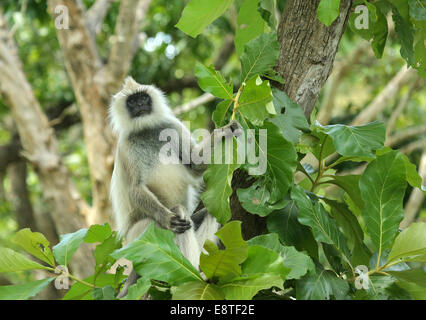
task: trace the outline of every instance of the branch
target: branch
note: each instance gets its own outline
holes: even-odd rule
[[[418,149],[426,149],[426,138],[424,138],[410,143],[400,148],[400,152],[405,154],[409,154],[414,151]]]
[[[335,99],[339,88],[342,83],[342,79],[352,70],[352,68],[358,64],[361,57],[363,57],[370,47],[370,43],[364,40],[355,50],[351,55],[339,63],[336,64],[326,86],[325,91],[324,97],[321,104],[317,118],[318,121],[323,125],[329,124],[333,112],[332,112],[335,105]]]
[[[417,214],[421,208],[424,199],[424,195],[423,191],[415,187],[410,195],[409,199],[404,208],[405,216],[403,220],[400,225],[400,228],[405,229],[414,221]],[[420,161],[418,173],[423,178],[423,184],[426,184],[426,150],[424,150]]]
[[[102,25],[104,20],[111,5],[115,0],[97,0],[90,8],[86,13],[85,18],[87,27],[94,38],[101,31]]]
[[[385,87],[366,108],[364,108],[360,114],[352,121],[351,125],[360,125],[365,124],[375,119],[377,115],[383,111],[383,110],[396,95],[397,95],[401,88],[411,80],[417,77],[417,73],[415,69],[404,66],[391,80]]]
[[[109,96],[110,95],[117,91],[126,75],[128,74],[135,51],[134,46],[135,42],[139,36],[139,31],[141,23],[145,16],[151,3],[151,0],[122,0],[115,28],[115,33],[111,38],[112,43],[107,65],[103,68],[101,70],[97,76],[97,80],[105,89]]]
[[[421,77],[417,79],[417,80],[412,83],[407,91],[400,100],[397,106],[397,107],[391,115],[387,123],[386,132],[386,144],[387,144],[391,134],[392,133],[398,118],[401,114],[405,108],[407,106],[413,92],[416,88],[420,82]]]
[[[72,232],[86,225],[84,220],[80,214],[80,202],[73,199],[74,189],[67,169],[61,160],[58,143],[52,129],[48,124],[48,120],[34,94],[21,68],[21,64],[17,57],[11,51],[8,45],[0,38],[0,91],[6,103],[10,107],[25,151],[24,155],[29,161],[38,175],[41,183],[45,200],[55,222],[57,229],[60,233],[67,233]],[[88,274],[90,267],[90,254],[81,252],[76,257],[74,266],[79,274]],[[3,34],[7,32],[2,15],[0,11],[0,27]]]
[[[411,137],[421,135],[426,133],[426,124],[422,125],[408,128],[402,131],[398,132],[389,138],[388,141],[387,146],[391,147],[396,145],[401,142]]]
[[[214,100],[215,98],[214,96],[209,93],[206,93],[184,104],[173,109],[173,111],[175,115],[179,115],[187,112],[198,107],[199,106],[207,103]]]

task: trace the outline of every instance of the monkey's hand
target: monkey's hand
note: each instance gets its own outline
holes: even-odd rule
[[[186,209],[183,206],[179,205],[175,207],[170,210],[175,213],[175,214],[170,217],[169,225],[169,229],[175,233],[183,233],[192,227],[191,222],[187,217],[185,213]]]

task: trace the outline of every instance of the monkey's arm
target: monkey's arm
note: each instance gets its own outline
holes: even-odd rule
[[[239,137],[242,132],[242,127],[235,119],[228,124],[220,128],[214,130],[211,134],[209,138],[202,141],[201,143],[197,144],[194,140],[190,138],[190,151],[189,149],[190,155],[186,154],[189,151],[182,148],[179,151],[180,159],[190,159],[189,167],[192,173],[197,176],[201,176],[208,167],[208,163],[196,163],[193,161],[192,154],[197,154],[202,155],[205,150],[208,150],[210,155],[216,144],[217,144],[224,138],[226,139],[234,137]],[[179,138],[183,141],[185,138],[185,134]]]
[[[178,212],[174,212],[163,205],[154,194],[150,191],[146,185],[132,185],[130,189],[131,190],[130,199],[135,207],[139,209],[132,212],[130,219],[131,219],[131,225],[144,218],[149,218],[157,222],[162,228],[171,230],[176,233],[182,233],[191,228],[191,223],[183,217],[183,215]]]

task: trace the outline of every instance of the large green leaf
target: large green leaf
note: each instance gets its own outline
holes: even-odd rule
[[[406,281],[399,281],[398,280],[397,285],[410,293],[412,297],[416,300],[426,300],[426,291],[424,286],[421,286],[415,283]]]
[[[132,261],[135,271],[139,274],[148,279],[153,279],[167,282],[172,285],[177,285],[189,281],[202,280],[201,275],[182,254],[177,246],[173,241],[174,235],[171,231],[155,227],[154,223],[151,223],[142,235],[134,241],[121,249],[115,251],[110,255],[116,259],[125,258]]]
[[[184,9],[181,18],[175,26],[184,32],[192,37],[196,37],[198,34],[202,33],[205,28],[224,13],[233,2],[233,0],[191,0]]]
[[[102,242],[108,238],[112,235],[112,231],[110,225],[106,223],[102,225],[92,225],[88,230],[87,234],[84,239],[85,242],[88,243]]]
[[[67,265],[72,257],[72,256],[76,251],[85,238],[88,231],[87,229],[81,229],[75,232],[63,235],[61,235],[59,243],[53,247],[53,254],[57,262],[61,265]]]
[[[301,279],[296,283],[296,298],[299,300],[329,300],[333,296],[338,300],[345,299],[349,290],[348,282],[342,279],[336,277],[336,276],[332,271],[326,270],[317,270],[316,272],[312,271],[308,275]]]
[[[273,287],[277,287],[283,290],[283,281],[280,275],[274,274],[264,274],[262,275],[243,276],[241,277],[235,278],[230,282],[224,284],[220,286],[221,289],[225,296],[226,300],[248,300],[252,299],[255,294],[260,290],[267,289]]]
[[[329,27],[333,21],[339,16],[340,2],[340,0],[321,0],[318,7],[317,12],[318,19],[324,24]]]
[[[408,0],[409,8],[409,13],[411,17],[415,20],[421,21],[425,21],[426,19],[426,1],[424,0]]]
[[[241,77],[241,83],[244,83],[256,75],[264,75],[271,72],[280,54],[280,47],[278,42],[276,33],[263,33],[245,45],[244,52],[241,56],[241,66],[242,70]]]
[[[293,199],[285,208],[277,211],[269,215],[267,219],[267,225],[268,231],[277,233],[282,243],[288,246],[293,246],[300,251],[306,250],[311,257],[318,257],[318,250],[317,243],[313,237],[309,228],[299,222],[297,218],[298,214],[298,209],[296,203]]]
[[[269,81],[263,81],[258,77],[256,76],[247,81],[245,86],[239,99],[238,110],[242,117],[249,120],[252,123],[259,126],[262,125],[264,120],[269,116],[270,112],[275,112],[273,107],[272,100],[273,99],[270,86]]]
[[[29,259],[23,255],[11,249],[7,248],[0,248],[0,273],[5,272],[17,272],[25,270],[40,269],[51,269],[36,262]]]
[[[46,239],[44,235],[38,232],[32,232],[28,227],[17,232],[12,241],[19,245],[25,250],[29,253],[41,260],[52,266],[55,266],[55,262],[53,257],[52,252],[49,246],[50,244],[48,240]]]
[[[245,0],[241,6],[238,14],[237,21],[237,27],[235,35],[235,48],[239,57],[243,53],[244,47],[247,42],[257,37],[264,31],[265,27],[265,23],[257,9],[259,4],[259,0]]]
[[[173,293],[172,299],[175,300],[223,300],[224,296],[219,287],[213,284],[208,283],[199,281],[191,281],[193,282],[188,282],[177,287]]]
[[[294,144],[298,143],[302,132],[301,130],[305,131],[309,130],[309,125],[301,107],[290,99],[283,91],[274,88],[272,89],[273,97],[273,101],[276,112],[277,115],[271,120],[281,131],[284,138]]]
[[[327,204],[330,205],[332,215],[342,230],[348,241],[348,246],[352,254],[351,262],[352,261],[354,265],[362,265],[360,264],[368,265],[369,260],[372,254],[365,245],[363,241],[364,239],[364,234],[358,221],[355,215],[351,212],[346,204],[335,201],[334,200],[324,199]]]
[[[212,115],[212,119],[215,124],[217,128],[221,127],[227,124],[228,123],[232,113],[233,108],[232,107],[234,103],[233,100],[224,100],[217,105]]]
[[[345,258],[346,262],[349,262],[348,255],[349,251],[347,245],[345,237],[339,229],[335,220],[330,217],[322,205],[318,202],[313,203],[311,199],[306,195],[303,189],[296,185],[292,190],[291,195],[292,199],[296,201],[299,209],[298,218],[299,222],[310,227],[316,240],[322,242],[333,245],[336,250]]]
[[[195,68],[194,73],[198,80],[198,83],[201,89],[205,91],[210,93],[215,96],[224,99],[233,99],[233,88],[232,83],[227,84],[224,78],[220,72],[215,70],[213,66],[208,67],[198,62],[197,61]]]
[[[251,246],[256,245],[265,247],[270,249],[280,254],[283,259],[283,265],[290,269],[290,273],[286,277],[286,279],[298,279],[305,274],[310,270],[314,269],[314,264],[312,260],[309,256],[304,253],[297,251],[294,247],[290,246],[285,246],[281,245],[278,235],[274,233],[269,233],[271,234],[261,235],[251,239],[247,243]]]
[[[123,300],[140,300],[143,295],[147,293],[147,292],[151,286],[151,284],[150,280],[144,277],[140,277],[135,284],[134,284],[129,287],[128,294],[124,297],[120,299]]]
[[[397,271],[387,271],[387,274],[388,273],[395,277],[399,280],[405,281],[412,282],[420,286],[425,288],[424,290],[426,291],[426,273],[424,270],[420,269],[409,269],[411,270]]]
[[[390,253],[388,257],[388,263],[400,259],[407,261],[417,261],[426,262],[426,223],[418,222],[419,223],[414,223],[400,233],[396,238]]]
[[[232,139],[230,143],[222,142],[227,150],[229,155],[233,157],[232,161],[222,161],[223,164],[210,164],[208,168],[203,175],[204,180],[206,184],[206,190],[201,195],[202,202],[203,202],[209,213],[215,217],[219,223],[224,224],[231,218],[231,213],[229,205],[230,204],[229,199],[232,193],[231,181],[234,171],[240,167],[240,164],[237,164],[237,146]],[[222,156],[226,157],[226,153],[224,151]],[[219,148],[223,146],[218,146]]]
[[[322,126],[318,125],[321,130],[332,138],[334,146],[339,154],[350,157],[355,156],[365,156],[375,158],[375,150],[382,148],[385,140],[385,128],[383,124],[378,122],[373,122],[368,124],[360,126],[349,126],[340,124],[334,125]]]
[[[206,241],[204,248],[208,254],[202,253],[200,257],[200,267],[208,279],[223,277],[234,277],[241,274],[240,264],[247,258],[248,250],[248,245],[243,239],[241,233],[241,221],[233,221],[228,223],[217,232],[216,234],[225,246],[225,250],[219,250],[216,244],[211,241]]]
[[[45,279],[28,282],[24,284],[16,285],[0,286],[0,300],[26,300],[34,296],[45,288],[50,282],[54,280],[54,278],[47,278]]]
[[[262,136],[266,134],[267,142],[266,147],[259,143],[259,157],[263,157],[266,161],[266,174],[262,176],[261,180],[269,191],[270,193],[270,202],[273,203],[282,200],[283,196],[286,194],[293,182],[293,176],[297,166],[297,154],[294,145],[283,138],[278,128],[272,122],[265,122],[259,133],[259,140],[262,141]]]
[[[75,282],[63,298],[63,300],[93,300],[92,292],[93,288],[80,282]],[[87,283],[100,287],[113,286],[116,279],[114,274],[103,273],[103,274],[98,275],[95,280],[94,274],[83,280]],[[119,280],[121,281],[125,279],[125,276],[121,275]]]
[[[364,204],[362,215],[366,225],[367,231],[370,235],[373,243],[380,255],[384,250],[390,247],[397,233],[399,224],[405,215],[402,207],[404,194],[406,186],[406,180],[405,163],[400,153],[396,151],[392,151],[377,157],[377,159],[369,164],[362,176],[359,183],[361,194]]]
[[[395,31],[399,41],[401,45],[400,53],[402,58],[404,58],[409,66],[414,66],[414,31],[412,27],[409,22],[408,22],[403,18],[395,7],[393,7],[392,12],[392,17],[395,24]]]

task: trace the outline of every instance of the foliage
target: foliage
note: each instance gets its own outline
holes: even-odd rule
[[[56,277],[66,276],[76,281],[63,299],[116,299],[125,278],[122,265],[111,272],[111,268],[121,257],[130,260],[141,278],[130,289],[125,299],[138,299],[146,294],[175,299],[255,299],[265,296],[288,300],[289,296],[299,299],[388,299],[425,298],[426,223],[418,222],[399,233],[398,227],[403,218],[403,199],[408,182],[412,187],[421,188],[421,179],[408,159],[398,151],[384,147],[385,129],[383,124],[375,122],[360,126],[339,124],[324,126],[306,120],[300,107],[282,91],[271,87],[270,80],[283,81],[273,71],[280,49],[275,30],[273,1],[245,0],[239,8],[235,44],[241,66],[237,85],[211,65],[200,62],[196,64],[194,73],[202,90],[212,94],[219,100],[212,116],[217,127],[235,119],[242,125],[245,137],[250,138],[256,147],[258,155],[266,158],[266,173],[252,175],[254,182],[249,188],[237,190],[237,196],[246,211],[266,218],[268,232],[245,242],[241,234],[241,221],[231,221],[230,197],[232,177],[236,170],[253,171],[253,163],[211,164],[204,175],[207,188],[201,197],[207,209],[223,226],[216,234],[225,248],[207,240],[200,261],[201,273],[184,258],[173,240],[173,233],[150,225],[140,237],[123,248],[120,240],[108,224],[97,225],[61,236],[60,242],[52,248],[44,236],[26,229],[19,231],[12,241],[40,262],[36,262],[11,249],[0,248],[0,272],[15,272],[25,270],[42,269],[52,272],[51,277],[23,284],[0,287],[0,298],[29,299]],[[368,6],[371,29],[361,30],[355,29],[356,12],[349,18],[352,31],[371,41],[375,56],[381,57],[386,44],[388,31],[385,17],[390,11],[395,22],[395,30],[401,46],[401,56],[422,75],[426,75],[424,54],[425,14],[423,1],[357,1]],[[176,26],[194,38],[229,8],[233,0],[198,1],[191,0]],[[97,244],[94,253],[96,264],[91,277],[79,279],[67,271],[55,274],[58,265],[67,266],[82,242]],[[322,0],[318,9],[318,19],[328,26],[337,18],[340,1]],[[362,175],[336,175],[334,169],[338,165],[352,162],[366,162],[367,168]],[[299,160],[309,153],[318,161],[318,169],[304,167]],[[343,198],[330,198],[324,189],[331,185],[337,186],[345,194]],[[363,289],[357,286],[361,264],[370,268]],[[306,178],[296,184],[295,173],[303,174]],[[267,140],[267,149],[262,149],[262,140]],[[236,152],[235,147],[229,150],[233,156]]]

